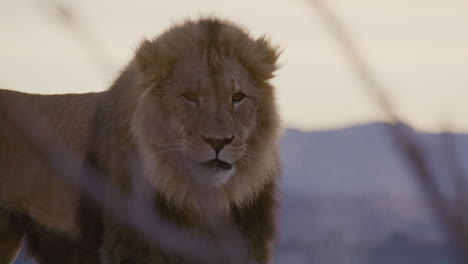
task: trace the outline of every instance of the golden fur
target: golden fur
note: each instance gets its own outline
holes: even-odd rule
[[[278,175],[278,141],[280,129],[273,88],[269,83],[277,66],[278,50],[270,45],[266,38],[252,39],[245,31],[233,23],[213,18],[205,18],[195,21],[190,21],[174,26],[157,38],[143,41],[132,60],[111,88],[107,92],[78,95],[31,95],[8,91],[0,91],[1,100],[15,100],[19,110],[41,119],[48,123],[62,142],[84,161],[89,148],[95,148],[100,166],[108,175],[109,179],[125,190],[129,180],[122,176],[122,170],[129,169],[121,163],[135,151],[142,159],[144,179],[168,201],[178,208],[203,214],[203,200],[208,196],[214,198],[225,215],[229,216],[231,208],[246,208],[255,204],[256,199],[266,186],[275,182]],[[0,135],[0,207],[6,216],[18,212],[42,227],[69,237],[80,237],[83,227],[77,219],[80,192],[52,172],[42,157],[36,155],[8,122],[0,120],[2,131]],[[231,140],[216,153],[208,140]],[[205,165],[217,158],[229,169]],[[233,94],[243,94],[242,100],[234,101]],[[38,252],[39,259],[45,262],[45,258]],[[93,134],[94,125],[100,131]],[[258,219],[257,221],[271,221],[271,219]]]

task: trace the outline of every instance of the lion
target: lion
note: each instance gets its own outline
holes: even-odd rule
[[[15,101],[15,110],[47,123],[59,139],[83,163],[90,162],[104,172],[105,178],[125,194],[139,191],[131,185],[137,181],[150,189],[154,208],[168,221],[182,227],[216,237],[216,233],[210,227],[212,212],[220,216],[216,221],[232,222],[246,240],[248,254],[258,263],[267,263],[271,260],[272,242],[276,231],[275,216],[277,185],[280,174],[279,154],[280,121],[275,100],[275,90],[270,81],[278,67],[279,48],[272,45],[266,37],[254,38],[243,28],[232,22],[214,17],[204,17],[176,24],[156,38],[142,41],[131,60],[109,90],[98,93],[51,95],[39,95],[0,90],[0,101]],[[138,234],[132,233],[125,224],[115,220],[94,203],[79,189],[55,172],[45,158],[34,151],[13,125],[2,117],[0,121],[0,250],[0,263],[12,263],[23,239],[31,255],[40,263],[200,263],[151,246]],[[135,157],[141,164],[141,174],[132,174],[128,157]]]

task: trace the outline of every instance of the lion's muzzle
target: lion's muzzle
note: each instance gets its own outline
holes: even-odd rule
[[[233,141],[234,137],[234,136],[223,138],[219,139],[211,137],[201,136],[202,139],[207,143],[215,150],[216,154],[217,157],[219,153],[224,146],[231,143]]]

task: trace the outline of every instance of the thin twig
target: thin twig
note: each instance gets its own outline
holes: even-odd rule
[[[448,232],[447,236],[453,247],[457,249],[460,260],[466,263],[468,259],[468,245],[467,218],[457,212],[450,210],[451,206],[448,206],[448,201],[436,184],[434,172],[430,168],[425,153],[418,140],[413,133],[409,133],[395,112],[392,104],[384,92],[384,86],[380,83],[372,72],[364,57],[357,47],[353,39],[344,25],[324,0],[310,0],[319,14],[324,20],[326,25],[336,38],[341,48],[356,74],[360,79],[367,92],[374,97],[380,107],[388,117],[394,124],[389,131],[391,136],[395,142],[400,148],[405,158],[413,168],[415,173],[415,178],[419,181],[430,204]],[[455,178],[463,177],[460,171],[458,170],[453,172],[461,175],[451,175]],[[457,153],[452,153],[455,157]]]
[[[78,14],[73,9],[57,0],[32,0],[32,2],[37,9],[42,14],[51,22],[59,22],[53,24],[58,24],[64,26],[67,31],[69,31],[76,40],[80,47],[89,58],[92,64],[96,66],[96,70],[105,76],[109,74],[110,70],[113,69],[112,57],[106,48],[102,45],[95,34],[86,27]]]

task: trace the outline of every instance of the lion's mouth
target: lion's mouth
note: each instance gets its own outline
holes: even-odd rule
[[[208,161],[204,163],[206,165],[213,168],[220,168],[226,170],[231,170],[233,167],[233,165],[231,164],[218,159],[215,159]]]

